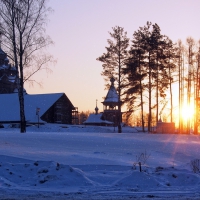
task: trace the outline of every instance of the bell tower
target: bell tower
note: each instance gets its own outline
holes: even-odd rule
[[[106,120],[113,122],[115,126],[118,125],[119,119],[120,121],[118,108],[119,102],[118,104],[119,98],[119,97],[116,90],[114,84],[115,80],[112,76],[110,80],[111,84],[105,99],[102,103],[103,103],[103,118]]]

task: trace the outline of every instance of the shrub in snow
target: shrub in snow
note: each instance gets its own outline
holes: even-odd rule
[[[168,181],[166,184],[167,186],[171,186],[171,185]]]
[[[34,165],[37,166],[39,165],[38,162],[34,162]]]
[[[43,180],[38,181],[42,184],[46,182],[48,180],[43,179]]]
[[[70,166],[69,170],[70,168],[70,172],[73,172],[75,170]]]
[[[173,178],[177,178],[177,175],[173,174],[172,175]]]
[[[191,168],[194,173],[200,173],[200,159],[193,159],[195,160],[191,160],[190,164]]]
[[[137,163],[139,165],[140,173],[142,170],[141,166],[145,164],[146,164],[146,163],[150,156],[151,155],[147,153],[145,149],[144,153],[142,153],[138,156],[137,154],[136,157],[136,162],[133,163],[133,169],[137,169],[136,168]]]
[[[60,164],[58,163],[56,163],[56,170],[59,170],[60,168]]]
[[[142,165],[146,164],[146,163],[150,156],[150,154],[147,154],[146,149],[143,154],[142,152],[139,156],[136,156],[136,158],[137,162],[141,162]]]
[[[156,167],[156,170],[154,171],[158,172],[163,170],[164,168],[160,166]]]
[[[49,170],[46,168],[42,168],[38,170],[38,174],[43,173],[48,173]]]

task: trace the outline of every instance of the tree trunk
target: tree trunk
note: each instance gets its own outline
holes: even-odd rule
[[[21,117],[20,125],[21,133],[25,133],[26,131],[26,122],[25,118],[24,103],[24,90],[23,75],[23,52],[22,47],[23,49],[22,44],[22,35],[20,35],[20,56],[19,54],[20,58],[20,85],[19,95],[20,109],[20,119]]]
[[[150,52],[148,57],[149,61],[148,60],[149,64],[149,67],[148,65],[149,69],[149,73],[148,71],[149,77],[149,84],[148,82],[149,88],[148,87],[149,90],[149,108],[148,123],[148,130],[150,133],[151,129],[151,123],[152,119],[151,106],[151,72],[150,57]]]
[[[26,132],[26,124],[25,120],[24,105],[23,88],[23,78],[22,73],[23,75],[22,69],[23,71],[22,64],[22,55],[20,55],[20,73],[22,77],[19,78],[19,70],[18,61],[16,45],[16,41],[15,26],[14,18],[14,14],[13,12],[12,19],[12,36],[13,50],[15,66],[17,71],[17,83],[18,95],[20,107],[19,106],[20,112],[20,132],[22,133]],[[22,38],[20,38],[20,50],[22,47]],[[14,4],[12,4],[12,10],[14,13]]]
[[[145,128],[144,119],[144,112],[143,99],[143,93],[141,88],[140,98],[141,100],[141,115],[142,127],[142,131],[145,132]],[[142,84],[140,80],[140,86]]]
[[[191,49],[189,45],[188,56],[188,84],[187,99],[187,105],[189,109],[191,97]],[[191,127],[190,120],[190,115],[187,120],[187,134],[190,134],[190,125]]]
[[[181,111],[181,107],[182,103],[181,100],[182,90],[182,86],[181,88],[182,83],[181,80],[182,82],[182,78],[181,74],[182,76],[181,63],[181,52],[179,48],[179,56],[178,54],[179,58],[178,62],[179,72],[179,133],[182,133],[181,127],[182,127],[181,123],[182,125]]]
[[[155,78],[157,78],[156,83],[156,122],[158,122],[158,116],[159,112],[158,114],[159,106],[159,99],[158,92],[159,82],[158,84],[159,80],[159,74],[158,59],[158,53],[157,55],[157,65],[156,63],[157,67],[157,71],[156,69],[157,76],[156,74],[157,77]]]
[[[141,107],[141,115],[142,127],[142,131],[145,132],[144,117],[144,112],[143,97],[143,92],[142,81],[140,77],[140,93]],[[141,61],[140,63],[141,59],[139,55],[139,73],[141,76]]]
[[[119,59],[118,74],[118,116],[119,114],[118,118],[119,116],[118,125],[118,133],[121,133],[122,132],[121,121],[122,123],[121,108],[121,63],[120,52],[119,54]],[[120,45],[120,42],[119,43]]]
[[[170,108],[171,106],[170,113],[170,122],[173,122],[173,100],[172,87],[171,73],[171,69],[169,65],[169,71],[170,81],[169,79],[170,83],[169,85],[170,89]]]

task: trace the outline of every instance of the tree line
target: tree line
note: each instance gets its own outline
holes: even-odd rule
[[[113,76],[117,82],[117,88],[119,96],[119,111],[121,114],[121,105],[126,104],[126,120],[128,121],[137,112],[140,117],[141,126],[144,132],[146,126],[148,127],[148,131],[151,131],[151,127],[157,123],[161,117],[163,111],[168,104],[169,106],[169,121],[174,122],[174,109],[173,100],[174,96],[173,89],[173,85],[177,83],[179,94],[178,93],[179,103],[178,107],[179,113],[179,131],[182,132],[184,128],[188,133],[192,127],[197,133],[198,125],[198,102],[200,82],[199,70],[200,62],[200,42],[196,42],[190,36],[186,40],[185,46],[181,40],[175,43],[167,36],[161,33],[160,27],[155,23],[147,22],[143,27],[139,27],[139,29],[133,33],[132,40],[127,37],[127,32],[124,31],[124,28],[117,26],[112,28],[113,32],[110,35],[111,39],[108,39],[108,45],[106,48],[106,52],[101,56],[96,59],[102,63],[103,70],[101,75],[103,76],[106,82],[106,86],[111,76]],[[196,112],[192,122],[190,118],[187,121],[187,126],[184,125],[182,115],[182,109],[185,104],[189,106],[192,104]],[[144,115],[147,111],[148,116]]]

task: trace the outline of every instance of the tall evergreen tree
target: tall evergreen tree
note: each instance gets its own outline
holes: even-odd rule
[[[148,128],[149,132],[151,127],[152,121],[152,109],[156,107],[156,110],[155,121],[158,122],[159,111],[159,107],[160,101],[163,102],[161,101],[163,100],[159,98],[165,98],[166,94],[166,89],[168,88],[169,80],[168,82],[169,78],[167,71],[168,67],[169,66],[165,64],[166,62],[166,56],[164,52],[167,45],[166,40],[166,36],[162,35],[161,32],[160,27],[156,24],[154,24],[147,22],[147,26],[143,29],[145,30],[144,35],[144,42],[145,46],[144,48],[146,51],[146,66],[148,77],[148,82],[149,104],[149,113]],[[152,92],[154,88],[155,90],[155,104],[156,105],[152,106],[152,98],[153,100]]]
[[[153,67],[153,77],[155,81],[156,99],[156,122],[158,122],[159,108],[159,96],[164,97],[165,97],[165,95],[164,91],[166,88],[166,81],[165,81],[167,77],[166,68],[165,64],[164,66],[164,61],[165,57],[163,53],[164,50],[166,45],[164,38],[164,36],[159,32],[161,32],[160,28],[157,24],[153,24],[152,27],[152,32],[151,36],[152,44],[152,48],[154,53],[153,57],[154,63],[153,65],[156,67]]]
[[[104,64],[102,66],[103,68],[102,75],[105,79],[107,83],[111,76],[113,76],[118,83],[117,88],[119,97],[118,102],[119,119],[118,120],[118,132],[120,133],[122,132],[121,127],[122,116],[121,115],[121,103],[122,89],[124,81],[125,81],[124,76],[122,72],[127,60],[128,54],[129,39],[127,37],[127,32],[124,32],[124,28],[117,26],[112,28],[114,32],[110,33],[109,33],[112,39],[108,39],[107,41],[109,46],[107,47],[106,48],[106,53],[103,53],[103,55],[96,59]]]
[[[152,123],[152,109],[156,108],[155,122],[159,121],[158,120],[159,112],[159,107],[160,101],[162,102],[166,95],[166,90],[169,84],[169,72],[168,74],[169,63],[166,62],[168,58],[166,53],[167,45],[169,46],[169,39],[161,34],[160,27],[156,24],[152,24],[151,22],[147,22],[147,23],[144,27],[140,27],[138,31],[133,34],[133,39],[131,49],[129,53],[130,55],[125,72],[128,77],[128,81],[126,93],[130,99],[134,97],[136,99],[138,95],[140,99],[141,113],[142,118],[141,120],[144,125],[143,115],[144,103],[144,99],[145,89],[148,93],[148,105],[149,109],[148,118],[148,131],[150,131]],[[155,94],[155,99],[153,98],[154,94]],[[152,106],[153,102],[156,104]],[[155,93],[153,93],[154,89]]]
[[[146,26],[143,27],[142,32],[143,32],[142,37],[143,37],[142,39],[145,51],[145,62],[144,67],[146,68],[147,74],[147,78],[148,80],[146,86],[148,93],[149,104],[148,107],[148,131],[152,130],[151,129],[152,117],[152,92],[153,84],[152,86],[153,72],[154,65],[153,58],[154,53],[153,50],[154,50],[153,47],[154,42],[152,39],[151,34],[151,28],[152,24],[151,22],[147,22]]]
[[[127,88],[125,92],[126,94],[126,102],[128,102],[127,106],[129,110],[129,112],[134,112],[139,106],[141,110],[141,119],[142,130],[145,131],[144,126],[145,128],[144,113],[144,96],[143,98],[145,88],[144,85],[143,81],[144,79],[147,75],[146,70],[144,70],[144,57],[145,51],[143,48],[143,43],[142,41],[143,37],[141,29],[139,30],[134,32],[133,37],[132,44],[131,48],[129,52],[129,58],[127,62],[126,69],[125,67],[124,72],[127,76],[128,81],[127,82],[126,88]],[[139,103],[136,104],[134,100],[139,99]]]
[[[169,86],[170,100],[170,122],[173,122],[173,93],[172,91],[173,87],[172,87],[175,80],[174,78],[175,76],[174,72],[179,71],[177,70],[176,61],[177,57],[178,57],[176,53],[176,49],[172,41],[167,36],[165,39],[165,49],[164,47],[165,61],[166,69],[168,70],[167,74],[167,81],[166,86],[170,85]],[[163,81],[165,83],[166,78],[165,80],[164,78]]]

